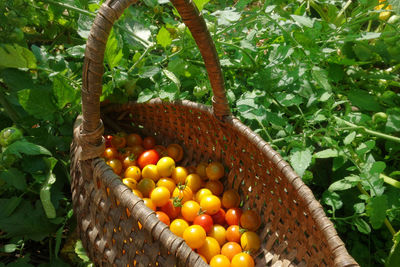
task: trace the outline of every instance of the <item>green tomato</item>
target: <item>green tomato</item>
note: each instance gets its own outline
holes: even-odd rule
[[[23,138],[23,136],[22,132],[18,129],[14,127],[10,127],[3,129],[0,133],[0,145],[4,147],[8,146],[9,145],[18,140]]]

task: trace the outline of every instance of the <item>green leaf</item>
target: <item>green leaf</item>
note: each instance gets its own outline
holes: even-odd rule
[[[349,93],[348,92],[348,97],[352,104],[363,110],[370,111],[378,111],[382,110],[376,98],[365,91],[357,89],[351,89]]]
[[[239,20],[241,16],[241,14],[240,13],[235,11],[235,8],[228,7],[224,10],[219,10],[211,14],[218,18],[218,25],[224,26],[228,26],[232,24],[232,22],[235,22]]]
[[[382,196],[377,196],[370,198],[366,207],[366,212],[369,217],[370,221],[371,224],[374,229],[379,229],[382,225],[386,217],[386,210],[388,209],[388,205],[387,196],[385,195],[380,195]]]
[[[0,68],[23,68],[36,69],[36,59],[32,52],[28,49],[18,45],[19,44],[0,44]]]
[[[309,27],[307,28],[312,28],[314,23],[312,19],[307,17],[295,15],[290,15],[296,22],[302,26]]]
[[[77,240],[76,244],[75,245],[75,252],[79,258],[83,260],[85,262],[86,262],[90,261],[89,257],[88,257],[86,252],[82,244],[81,240]]]
[[[67,104],[75,102],[77,99],[77,93],[78,91],[74,89],[75,88],[71,86],[66,79],[60,76],[55,76],[53,82],[53,92],[55,96],[57,101],[57,105],[60,109],[64,108]]]
[[[330,191],[341,191],[349,189],[357,185],[357,184],[360,180],[360,177],[358,176],[353,175],[337,181],[331,184],[328,189]]]
[[[178,88],[173,84],[172,83],[168,85],[162,87],[159,93],[159,97],[163,100],[170,101],[176,100],[178,96],[179,92]]]
[[[167,29],[163,26],[159,31],[156,37],[157,41],[157,43],[165,48],[171,44],[172,42],[172,40],[171,35]]]
[[[345,137],[344,142],[343,140],[344,145],[348,145],[352,143],[355,138],[356,134],[356,132],[352,131],[354,132],[352,132],[348,135]]]
[[[149,89],[144,89],[146,90],[141,91],[139,94],[137,101],[139,103],[143,103],[148,101],[154,97],[154,92]]]
[[[301,151],[296,151],[290,155],[289,161],[296,173],[301,177],[302,177],[305,171],[309,166],[311,162],[312,155],[310,149],[306,149]]]
[[[358,217],[354,219],[353,222],[357,228],[358,231],[365,234],[369,234],[371,231],[371,229],[367,222],[365,222],[362,218]]]
[[[52,219],[56,217],[56,211],[54,206],[52,202],[51,201],[51,194],[50,190],[52,185],[56,182],[56,177],[53,173],[52,171],[57,162],[57,159],[53,158],[48,158],[50,159],[47,159],[49,166],[49,170],[47,174],[47,178],[45,182],[43,184],[40,191],[40,199],[42,203],[44,211],[45,211],[46,215],[49,219]]]
[[[52,121],[54,118],[54,113],[57,109],[56,105],[53,103],[52,96],[50,92],[47,88],[39,87],[39,88],[19,90],[18,95],[19,102],[24,109],[31,115],[39,119],[48,120]]]
[[[387,133],[400,132],[400,109],[398,108],[392,108],[387,110],[388,119],[386,123],[385,132]]]
[[[52,155],[50,151],[49,151],[45,148],[39,145],[23,140],[21,141],[17,141],[13,143],[6,148],[3,153],[6,154],[13,154],[19,157],[23,157],[22,156],[21,154],[32,155],[45,155],[50,156]]]
[[[89,35],[90,31],[91,28],[93,24],[94,18],[86,15],[80,14],[79,17],[77,24],[78,28],[77,32],[82,38],[87,39]]]
[[[338,157],[340,152],[335,149],[325,149],[327,150],[320,151],[314,154],[314,158],[331,158]]]
[[[176,77],[174,73],[166,69],[163,69],[163,71],[164,75],[174,83],[177,86],[178,90],[181,86],[180,80]]]
[[[107,44],[105,52],[105,60],[110,67],[110,69],[117,67],[123,57],[123,54],[121,46],[118,41],[115,35],[115,32],[112,30],[108,38]]]
[[[332,88],[329,82],[328,77],[328,72],[325,70],[318,67],[314,67],[312,70],[312,76],[319,85],[326,90],[330,92],[331,90],[332,92]]]
[[[337,210],[341,208],[343,205],[343,203],[340,197],[337,193],[329,191],[325,191],[322,196],[322,200],[326,205],[331,206],[333,210]]]
[[[22,198],[13,196],[9,199],[0,199],[0,207],[1,205],[2,209],[0,209],[0,219],[6,218],[10,216],[18,206],[21,202]]]
[[[8,169],[0,171],[0,179],[19,190],[25,190],[27,186],[26,181],[26,179],[24,173],[15,168],[11,168],[9,169]]]
[[[196,0],[192,1],[194,2],[200,12],[203,8],[204,6],[204,5],[208,3],[210,0]]]
[[[15,251],[18,247],[17,244],[5,244],[4,246],[0,247],[0,252],[7,253],[11,253]]]
[[[365,210],[365,203],[357,203],[353,205],[354,211],[359,214],[363,213]]]
[[[360,37],[356,38],[355,40],[359,41],[366,40],[376,39],[380,37],[381,35],[381,33],[379,32],[363,32]]]
[[[276,100],[282,105],[287,107],[295,105],[299,105],[299,104],[303,103],[303,99],[300,96],[291,94],[283,93],[277,93]]]
[[[393,237],[393,245],[391,249],[388,257],[386,261],[385,262],[385,266],[388,267],[396,266],[400,266],[400,231],[398,231]]]
[[[365,154],[371,150],[375,145],[375,141],[373,140],[369,140],[364,143],[362,143],[357,147],[356,152],[359,156],[361,156]]]

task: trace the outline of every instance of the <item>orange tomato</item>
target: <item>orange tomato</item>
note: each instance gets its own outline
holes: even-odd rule
[[[231,189],[224,192],[222,198],[222,206],[227,209],[240,207],[239,206],[240,202],[240,197],[239,193],[235,190],[233,189]]]
[[[169,156],[175,160],[175,162],[179,162],[183,157],[183,148],[178,144],[171,144],[167,146],[167,152],[168,156]]]
[[[113,136],[113,138],[111,140],[111,145],[117,149],[124,148],[126,145],[126,140],[124,136],[124,134],[120,133],[118,134]]]
[[[201,226],[197,225],[192,225],[185,229],[182,236],[185,241],[190,248],[195,249],[202,247],[206,240],[206,233],[204,229]],[[200,252],[203,255],[207,258],[204,254]]]
[[[126,138],[126,142],[128,147],[130,147],[136,145],[140,145],[142,144],[142,140],[141,136],[135,133],[131,133],[133,134],[129,134]]]
[[[206,168],[208,165],[209,164],[205,162],[201,162],[197,165],[196,170],[196,172],[199,176],[203,178],[207,178],[206,172]]]
[[[211,180],[217,180],[223,177],[225,171],[223,165],[219,162],[211,162],[206,168],[206,173],[207,177]]]
[[[224,188],[223,184],[218,180],[210,180],[205,184],[205,188],[209,189],[214,195],[218,196],[223,193]]]
[[[206,258],[208,262],[210,262],[212,258],[216,255],[220,254],[220,246],[217,240],[212,237],[206,237],[205,241],[203,245],[196,250]]]
[[[246,231],[248,232],[243,233],[240,240],[241,246],[244,249],[242,250],[253,252],[257,251],[260,247],[261,246],[261,242],[259,237],[256,233],[251,231]]]
[[[254,259],[248,254],[243,252],[238,254],[233,257],[231,263],[231,267],[254,267],[255,263],[254,264]]]
[[[202,259],[204,262],[208,263],[206,258],[202,255],[198,253],[198,254]]]
[[[231,242],[235,242],[239,243],[240,241],[241,236],[240,229],[238,225],[231,225],[227,228],[226,233],[226,237],[227,241]]]
[[[161,211],[165,212],[171,219],[174,219],[178,217],[181,213],[181,208],[180,206],[176,206],[174,205],[174,201],[173,199],[169,199],[167,203],[165,205],[161,207]]]
[[[172,196],[181,200],[181,204],[183,204],[188,201],[192,199],[193,198],[193,194],[192,190],[188,187],[184,185],[180,185],[174,189],[173,194]]]
[[[186,168],[179,166],[172,171],[171,178],[175,180],[176,184],[184,184],[188,175]]]
[[[197,174],[192,173],[187,176],[185,182],[187,186],[191,188],[193,193],[195,193],[200,189],[202,184],[202,180],[200,176]]]
[[[158,174],[162,177],[167,177],[171,176],[175,168],[175,164],[174,160],[170,157],[162,157],[157,163],[157,168]]]
[[[118,176],[122,171],[122,164],[120,160],[114,158],[109,160],[105,163],[111,167],[115,174],[116,173]]]
[[[160,187],[156,187],[151,191],[150,196],[151,199],[156,206],[157,207],[161,207],[168,203],[170,197],[170,193],[168,189],[166,187],[162,187],[162,186]]]
[[[215,214],[220,210],[221,206],[221,202],[219,198],[213,195],[209,195],[204,197],[203,197],[200,202],[200,206],[203,211],[208,214],[211,215]]]
[[[122,161],[123,167],[125,169],[131,166],[135,166],[137,165],[136,158],[131,156],[127,156],[123,158],[123,163]]]
[[[219,254],[217,255],[216,255],[211,259],[210,264],[211,267],[229,267],[231,266],[230,261],[226,256]]]
[[[184,219],[190,222],[194,222],[193,221],[196,216],[198,216],[200,209],[200,205],[196,202],[192,200],[189,200],[182,205],[181,210],[182,215]]]
[[[227,210],[225,215],[225,219],[228,224],[231,225],[239,225],[241,214],[242,216],[242,211],[238,208],[232,208],[228,210]]]
[[[135,166],[130,166],[125,170],[124,177],[129,178],[136,179],[134,180],[139,181],[141,178],[141,171],[139,167]]]
[[[252,231],[256,231],[260,226],[261,222],[260,216],[253,210],[248,210],[244,212],[243,213],[240,218],[240,224],[242,228]]]
[[[234,242],[226,242],[221,249],[221,254],[224,255],[231,261],[233,257],[237,254],[242,252],[242,248],[241,247],[238,243]]]
[[[169,226],[170,224],[170,217],[169,219],[168,215],[161,211],[156,211],[156,215],[159,220]]]
[[[171,194],[172,194],[176,186],[175,181],[173,179],[169,178],[162,178],[157,181],[157,186],[162,186],[167,187]]]
[[[143,198],[144,203],[146,206],[154,211],[156,211],[156,207],[152,200],[149,198]]]
[[[171,222],[170,227],[171,232],[178,236],[182,238],[183,236],[184,231],[189,227],[189,225],[185,220],[181,219],[175,219],[175,220]]]
[[[107,148],[106,148],[103,154],[103,157],[108,160],[115,158],[118,156],[118,151],[113,147],[109,147]]]

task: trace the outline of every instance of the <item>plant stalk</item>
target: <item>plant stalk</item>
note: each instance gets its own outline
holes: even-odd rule
[[[6,98],[6,97],[5,93],[3,89],[6,89],[6,86],[2,83],[0,81],[0,103],[3,107],[5,111],[11,119],[13,122],[17,124],[20,119],[20,117],[19,115],[14,109],[11,105]]]

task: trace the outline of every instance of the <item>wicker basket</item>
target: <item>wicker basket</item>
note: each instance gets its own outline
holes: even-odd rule
[[[213,108],[188,101],[168,103],[156,99],[144,104],[132,103],[104,106],[101,115],[99,99],[102,89],[103,60],[107,39],[113,24],[133,0],[107,0],[99,10],[87,42],[83,72],[82,101],[82,116],[78,117],[74,129],[74,140],[71,146],[71,185],[73,204],[77,220],[79,236],[92,261],[99,266],[208,266],[182,239],[172,234],[168,227],[157,219],[154,212],[147,208],[141,199],[135,196],[103,160],[99,158],[104,149],[102,116],[108,127],[130,131],[138,131],[145,135],[154,136],[159,143],[176,142],[183,146],[186,154],[182,165],[191,165],[207,159],[220,160],[230,170],[224,182],[226,188],[235,188],[246,198],[244,207],[253,209],[261,214],[262,222],[259,232],[263,247],[255,254],[256,266],[359,266],[346,250],[333,225],[310,190],[277,152],[230,113],[225,94],[224,84],[216,50],[204,21],[190,0],[171,0],[191,32],[202,54],[213,90]]]

